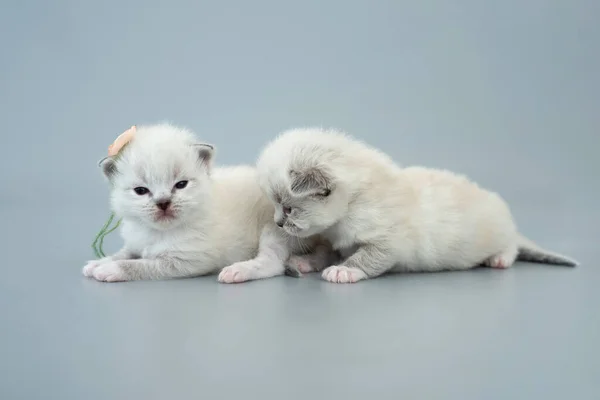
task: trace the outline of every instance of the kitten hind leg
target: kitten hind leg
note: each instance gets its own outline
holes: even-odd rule
[[[331,245],[325,244],[318,244],[315,248],[313,252],[306,254],[290,256],[286,264],[286,267],[297,270],[302,273],[318,272],[329,266],[333,265],[335,263],[340,261],[340,257],[338,253],[331,248]]]
[[[312,261],[312,253],[307,255],[294,255],[290,256],[290,257],[286,263],[286,267],[290,269],[299,271],[300,273],[305,274],[317,271],[317,267]]]
[[[484,261],[484,264],[492,268],[505,269],[510,268],[514,263],[517,257],[518,253],[518,249],[516,245],[514,245],[497,254],[488,258],[488,259]]]

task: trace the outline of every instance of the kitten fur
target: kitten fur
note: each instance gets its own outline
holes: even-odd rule
[[[109,257],[88,262],[82,274],[100,281],[110,282],[147,279],[161,279],[198,276],[217,272],[227,266],[259,257],[262,267],[258,271],[246,268],[240,272],[235,269],[219,280],[227,283],[284,274],[283,264],[290,255],[288,249],[308,250],[308,241],[287,238],[272,222],[273,206],[263,194],[258,185],[255,168],[247,166],[213,168],[214,148],[199,142],[190,131],[167,124],[147,126],[138,126],[135,136],[121,151],[118,156],[101,161],[102,170],[111,185],[111,205],[117,216],[122,218],[121,235],[124,240],[123,248]],[[149,191],[140,195],[134,189],[142,187]]]
[[[257,162],[260,185],[276,207],[275,219],[287,233],[300,237],[322,234],[346,259],[339,265],[332,265],[323,271],[322,277],[330,282],[345,283],[376,277],[386,272],[460,270],[469,269],[483,264],[495,268],[509,268],[516,259],[562,265],[575,266],[577,262],[565,256],[543,249],[519,233],[507,204],[498,194],[485,190],[463,176],[448,171],[422,167],[399,168],[387,155],[339,131],[308,128],[287,130],[266,146]]]

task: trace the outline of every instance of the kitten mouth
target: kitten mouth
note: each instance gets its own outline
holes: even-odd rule
[[[155,220],[159,222],[167,222],[172,220],[176,218],[176,216],[174,212],[170,210],[166,210],[155,215]]]

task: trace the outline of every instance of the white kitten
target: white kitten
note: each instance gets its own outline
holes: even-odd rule
[[[84,275],[108,282],[144,279],[161,279],[202,275],[216,272],[228,265],[256,257],[261,236],[261,255],[265,267],[258,271],[235,271],[221,280],[233,282],[246,279],[249,274],[255,279],[281,274],[290,249],[296,249],[294,243],[306,244],[297,239],[291,243],[279,241],[273,247],[271,237],[281,238],[283,233],[272,222],[273,206],[259,189],[254,168],[243,166],[212,169],[211,163],[213,156],[213,146],[199,143],[191,132],[170,125],[138,126],[134,139],[116,157],[103,160],[101,166],[112,187],[111,194],[112,209],[123,219],[121,233],[125,243],[123,248],[112,256],[89,262],[83,269]]]
[[[260,185],[276,206],[275,218],[287,233],[301,237],[322,233],[346,258],[342,265],[331,266],[323,271],[323,278],[331,282],[344,283],[357,281],[378,276],[388,271],[431,271],[468,269],[483,264],[496,268],[509,268],[516,259],[574,266],[576,262],[564,256],[544,250],[519,234],[508,207],[499,195],[482,189],[463,176],[446,171],[419,167],[401,169],[386,155],[340,132],[316,129],[295,129],[283,133],[265,148],[257,163]]]

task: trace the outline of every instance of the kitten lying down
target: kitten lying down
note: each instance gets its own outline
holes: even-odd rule
[[[162,279],[203,275],[220,271],[223,267],[243,261],[250,260],[263,266],[259,271],[250,271],[247,275],[251,279],[284,274],[284,263],[292,252],[310,251],[317,245],[317,253],[325,251],[323,245],[313,241],[288,236],[273,223],[273,206],[260,190],[254,168],[243,166],[212,169],[213,147],[198,142],[191,132],[168,125],[138,127],[133,140],[115,157],[105,159],[101,164],[103,172],[111,184],[111,204],[116,214],[123,219],[121,233],[125,243],[123,248],[112,256],[89,262],[83,269],[83,275],[107,282],[147,279]],[[262,246],[269,246],[274,240],[285,245],[276,252],[259,250],[259,238]],[[226,282],[236,282],[239,278],[234,269],[219,278]]]
[[[345,259],[340,265],[331,265],[322,272],[323,278],[330,282],[345,283],[376,277],[388,271],[432,271],[469,269],[483,264],[495,268],[509,268],[515,259],[573,266],[578,262],[564,256],[544,250],[519,233],[507,204],[498,194],[483,189],[463,176],[446,171],[420,167],[400,168],[386,155],[339,132],[315,129],[297,129],[285,132],[265,147],[257,163],[260,185],[276,207],[275,220],[287,234],[303,238],[321,233]],[[309,260],[295,257],[294,262],[306,272],[320,268],[311,266]]]

